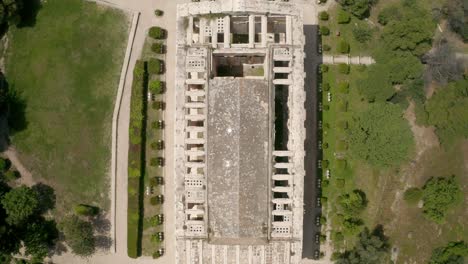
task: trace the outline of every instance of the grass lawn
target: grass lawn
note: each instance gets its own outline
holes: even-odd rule
[[[57,206],[59,213],[68,211],[74,203],[86,203],[108,208],[108,178],[110,159],[112,114],[128,33],[129,19],[123,12],[80,0],[47,0],[39,11],[36,24],[33,28],[10,29],[6,66],[6,74],[10,87],[18,91],[26,102],[25,119],[27,123],[25,128],[13,135],[12,142],[19,151],[23,162],[33,173],[36,180],[44,180],[55,188],[57,195]]]

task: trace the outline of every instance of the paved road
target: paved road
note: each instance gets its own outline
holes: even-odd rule
[[[317,85],[317,76],[316,72],[317,66],[321,61],[321,57],[317,52],[317,33],[318,27],[315,25],[304,25],[304,32],[306,40],[305,49],[306,57],[304,66],[306,74],[305,84],[306,96],[305,108],[306,110],[306,121],[305,125],[306,129],[305,152],[306,150],[305,161],[304,196],[304,212],[303,235],[303,258],[313,259],[314,251],[319,249],[319,245],[315,244],[315,234],[321,229],[315,225],[315,216],[321,212],[316,206],[316,198],[318,194],[316,185],[317,171],[316,162],[318,153],[317,152],[317,93],[316,89]]]

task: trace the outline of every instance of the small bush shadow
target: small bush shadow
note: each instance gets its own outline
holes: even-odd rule
[[[41,1],[39,0],[23,0],[23,7],[19,15],[20,19],[17,25],[17,27],[21,28],[24,27],[31,27],[35,26],[36,22],[37,13],[38,13],[42,6]]]

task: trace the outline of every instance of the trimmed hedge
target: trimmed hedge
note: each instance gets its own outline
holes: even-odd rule
[[[327,21],[329,19],[329,15],[328,12],[324,11],[321,11],[319,14],[319,16],[320,20]]]
[[[326,36],[328,36],[330,33],[330,29],[328,27],[324,26],[320,26],[319,30],[321,35]]]
[[[159,54],[165,53],[164,52],[164,45],[161,43],[156,42],[151,45],[151,50],[156,53]]]
[[[346,24],[350,22],[351,18],[350,14],[347,12],[341,9],[338,11],[337,22],[340,24]]]
[[[129,258],[138,258],[141,254],[141,241],[143,225],[143,176],[145,173],[145,146],[146,116],[147,100],[145,100],[148,87],[148,65],[146,61],[137,60],[134,70],[134,76],[132,88],[130,111],[130,126],[129,130],[130,140],[128,160],[129,167],[128,172],[128,205],[127,216],[128,220],[127,227],[127,250]]]
[[[156,39],[165,39],[167,37],[167,33],[166,30],[156,26],[149,28],[149,32],[148,35],[153,38]]]
[[[340,63],[338,66],[338,71],[343,74],[349,74],[350,70],[350,66],[349,65],[344,63]]]
[[[155,58],[151,58],[148,62],[147,69],[148,74],[158,74],[156,75],[163,73],[164,70],[163,61],[160,60]]]
[[[346,54],[350,52],[350,47],[349,43],[343,40],[342,40],[338,43],[337,50],[338,52],[344,54]]]
[[[79,204],[74,207],[74,210],[77,215],[90,216],[94,216],[98,214],[99,212],[99,208],[92,206],[84,204]]]

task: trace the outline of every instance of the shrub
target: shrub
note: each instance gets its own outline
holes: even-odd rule
[[[9,170],[5,172],[3,176],[5,181],[7,182],[16,180],[17,179],[21,177],[20,173],[17,171],[13,170]]]
[[[320,26],[319,30],[321,35],[328,36],[330,33],[330,31],[328,27],[324,26]]]
[[[341,9],[338,11],[337,20],[339,24],[346,24],[350,22],[351,18],[350,14],[347,12]]]
[[[323,108],[326,112],[327,111],[330,109],[329,105],[324,105]]]
[[[322,148],[325,149],[327,149],[329,145],[327,144],[329,143],[325,142],[322,144]]]
[[[6,171],[10,168],[11,164],[11,163],[8,159],[0,158],[0,172],[4,172]]]
[[[330,89],[330,84],[328,83],[323,83],[322,86],[324,91],[329,91]]]
[[[349,74],[350,70],[350,66],[349,65],[344,63],[341,63],[338,65],[338,69],[340,73],[345,74]]]
[[[340,82],[338,85],[338,91],[341,93],[347,94],[349,91],[349,83],[347,82]]]
[[[349,53],[350,51],[350,47],[348,43],[346,41],[342,40],[338,43],[337,50],[337,51],[343,54]]]
[[[158,158],[151,158],[150,161],[150,166],[153,166],[154,167],[158,165]]]
[[[74,207],[74,211],[77,215],[90,216],[94,216],[98,214],[99,212],[99,208],[92,206],[83,204],[79,204]]]
[[[159,27],[154,26],[149,29],[149,36],[155,39],[162,39],[166,38],[166,31],[163,29]]]
[[[329,180],[326,180],[322,181],[322,187],[328,187],[329,185]]]
[[[161,60],[154,58],[152,58],[148,60],[148,65],[147,69],[149,74],[161,74],[163,71],[163,64]]]
[[[157,8],[154,12],[155,15],[158,16],[162,16],[164,13],[162,10],[158,9]]]
[[[156,94],[161,94],[163,91],[163,82],[162,82],[159,80],[154,80],[149,83],[149,89],[151,93]]]
[[[327,72],[329,68],[328,65],[322,64],[321,63],[320,68],[321,72]]]
[[[423,193],[421,189],[415,187],[407,189],[404,193],[404,199],[407,203],[412,204],[417,204],[422,198]]]
[[[330,51],[331,49],[331,48],[328,44],[324,44],[322,47],[323,51]]]
[[[372,38],[372,31],[370,28],[363,26],[360,26],[353,28],[353,32],[352,30],[353,36],[358,42],[363,43],[367,42],[368,41]]]
[[[164,45],[161,43],[156,42],[151,45],[151,50],[156,53],[159,54],[165,53],[164,52]]]
[[[152,109],[159,110],[163,110],[164,108],[164,102],[160,101],[156,101],[152,102]]]
[[[319,16],[320,20],[327,21],[329,19],[329,15],[328,12],[324,11],[321,11],[319,14]]]
[[[321,225],[325,225],[327,220],[326,217],[322,216],[320,218],[320,223]]]
[[[321,204],[324,205],[327,203],[328,199],[327,197],[321,197]]]

